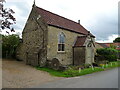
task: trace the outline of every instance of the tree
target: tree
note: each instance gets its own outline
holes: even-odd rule
[[[120,42],[120,37],[118,37],[114,40],[112,41],[114,42]]]
[[[20,42],[19,39],[20,39],[18,35],[13,34],[11,35],[6,36],[2,35],[2,57],[6,57],[4,58],[9,57],[11,58],[12,56],[14,58],[15,57],[16,49]]]
[[[16,20],[13,15],[15,12],[11,9],[4,8],[4,4],[2,3],[5,3],[5,0],[0,0],[0,30],[3,30],[8,29],[12,32],[15,32],[14,28],[11,26],[16,23]],[[6,31],[6,33],[9,33],[9,31]]]

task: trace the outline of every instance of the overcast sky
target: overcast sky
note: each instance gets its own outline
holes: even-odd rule
[[[36,0],[36,4],[37,6],[52,12],[59,15],[67,18],[72,20],[76,22],[80,19],[80,21],[81,25],[82,25],[94,35],[96,36],[96,41],[99,42],[112,42],[118,35],[118,1],[120,0]],[[33,4],[33,0],[6,0],[5,7],[13,9],[16,13],[14,15],[17,21],[15,26],[14,24],[14,28],[16,29],[16,33],[20,34],[22,31],[26,22],[27,19],[29,15]],[[18,33],[19,31],[20,33]]]

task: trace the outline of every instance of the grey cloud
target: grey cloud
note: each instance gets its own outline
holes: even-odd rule
[[[88,26],[84,25],[82,25],[93,33],[93,35],[95,35],[97,40],[107,40],[108,38],[108,36],[110,36],[114,34],[118,34],[118,24],[117,19],[118,21],[117,15],[117,11],[116,13],[117,9],[116,11],[111,11],[110,13],[104,12],[106,13],[100,13],[90,21],[89,22],[90,24]],[[23,12],[21,13],[19,18],[16,18],[21,20],[18,20],[16,25],[14,25],[15,29],[21,30],[23,29],[29,14],[31,10],[32,5],[31,8],[27,3],[23,2],[18,2],[20,3],[16,2],[12,2],[8,4],[5,5],[12,5],[10,6],[14,5],[21,11]],[[60,5],[58,4],[62,11],[63,10],[69,11],[69,9],[63,5]],[[76,18],[74,14],[74,16],[70,15],[67,17],[65,18],[73,17],[75,20],[77,17],[76,15]],[[91,22],[94,22],[94,20],[97,22],[93,23]],[[90,15],[92,14],[91,12]],[[70,12],[72,12],[71,10]],[[25,19],[22,19],[23,18]]]
[[[22,2],[17,3],[19,2],[11,2],[4,4],[7,6],[15,6],[22,12],[18,14],[19,13],[15,13],[19,15],[19,17],[15,17],[16,19],[16,24],[13,25],[14,29],[17,30],[23,30],[26,20],[29,15],[30,11],[30,7],[26,4],[28,3]],[[27,6],[28,6],[28,7],[27,8]],[[11,7],[11,9],[12,9],[12,8]],[[13,8],[13,10],[14,10],[14,9]]]
[[[96,40],[107,40],[108,38],[108,36],[112,36],[114,34],[118,34],[118,23],[116,18],[117,14],[116,16],[112,16],[112,18],[101,16],[102,17],[93,18],[98,22],[94,23],[95,24],[87,27],[90,28],[91,32],[96,36]]]

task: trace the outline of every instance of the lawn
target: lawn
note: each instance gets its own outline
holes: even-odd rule
[[[118,67],[120,67],[120,61],[114,61],[116,62],[111,62],[107,64],[101,64],[100,67],[95,67],[91,68],[93,67],[82,69],[83,70],[79,69],[81,70],[75,70],[72,68],[69,69],[64,71],[59,71],[44,67],[36,67],[36,69],[48,72],[49,73],[54,76],[63,77],[72,77],[84,75],[96,72],[102,71],[113,68]]]

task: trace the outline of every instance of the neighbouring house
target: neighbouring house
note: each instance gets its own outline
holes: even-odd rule
[[[103,48],[116,48],[114,49],[118,50],[118,56],[120,59],[120,43],[119,42],[117,43],[112,42],[114,43],[101,43],[95,42],[95,47],[96,49]]]
[[[120,50],[120,43],[103,43],[108,47],[116,46],[114,47],[118,50]]]
[[[109,48],[113,46],[114,47],[118,50],[120,50],[120,43],[99,43],[95,42],[96,48],[96,49],[101,48]]]
[[[96,49],[103,48],[108,48],[108,46],[107,46],[103,43],[101,43],[95,42],[95,47]]]
[[[79,23],[73,21],[66,18],[53,13],[38,7],[34,4],[30,14],[23,31],[22,34],[22,42],[17,50],[17,58],[21,60],[24,60],[26,64],[29,64],[33,66],[40,66],[42,67],[48,64],[52,67],[58,68],[59,66],[72,65],[79,65],[87,63],[90,64],[94,62],[95,43],[95,36],[94,36],[88,31]]]

